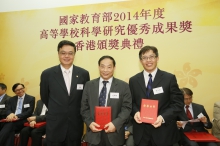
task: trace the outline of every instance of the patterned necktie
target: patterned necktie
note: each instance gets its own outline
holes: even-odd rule
[[[22,108],[22,102],[23,98],[19,97],[18,100],[19,100],[17,108],[15,115],[21,114]]]
[[[188,108],[189,108],[189,105],[186,105],[186,114],[189,120],[193,119],[192,115]]]
[[[147,98],[149,98],[152,87],[152,76],[153,75],[149,74],[149,79],[147,87]]]
[[[106,95],[107,91],[106,84],[109,82],[107,81],[103,81],[103,87],[100,93],[99,102],[99,106],[105,106],[106,98],[106,97],[107,93]]]

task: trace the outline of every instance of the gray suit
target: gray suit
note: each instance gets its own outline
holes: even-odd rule
[[[116,132],[110,133],[107,134],[108,139],[112,146],[113,145],[123,145],[125,137],[124,134],[125,134],[124,125],[126,121],[130,114],[132,106],[132,100],[131,95],[128,84],[125,82],[115,78],[113,78],[109,93],[108,95],[107,106],[111,106],[112,111],[112,122],[113,124],[116,128]],[[89,126],[93,121],[94,123],[94,112],[95,106],[99,106],[99,82],[100,78],[98,78],[93,80],[86,83],[85,88],[83,94],[81,105],[81,112],[83,119],[87,126],[86,141],[91,144],[96,145],[100,143],[101,139],[101,132],[92,132]],[[114,98],[110,98],[110,93],[113,92],[119,93],[119,97],[118,99]]]

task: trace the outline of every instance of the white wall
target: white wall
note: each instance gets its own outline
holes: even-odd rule
[[[89,4],[102,3],[113,2],[122,1],[126,1],[124,0],[0,0],[0,12],[18,11],[25,10],[41,9],[48,8],[62,7],[66,6],[81,5]]]

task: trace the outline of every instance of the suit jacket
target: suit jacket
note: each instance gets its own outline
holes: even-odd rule
[[[115,78],[113,78],[109,93],[108,95],[107,106],[111,106],[112,114],[111,116],[113,125],[116,127],[116,132],[110,133],[107,134],[109,141],[112,145],[123,145],[125,137],[124,134],[125,134],[124,125],[131,112],[132,102],[131,95],[128,84],[125,82]],[[81,113],[83,117],[83,119],[87,126],[86,141],[92,144],[96,145],[100,143],[101,137],[101,132],[92,132],[89,126],[93,121],[94,123],[94,113],[95,106],[99,106],[99,82],[100,78],[98,78],[91,81],[87,82],[84,90],[83,95],[81,106]],[[113,92],[119,93],[119,98],[110,98],[110,93]]]
[[[47,137],[50,141],[55,142],[61,142],[65,140],[66,136],[70,136],[71,140],[76,140],[81,139],[83,132],[83,122],[82,118],[80,114],[80,108],[82,96],[83,89],[79,89],[79,86],[84,86],[86,82],[90,80],[89,72],[82,68],[73,65],[72,80],[71,84],[70,95],[68,93],[63,76],[60,65],[58,65],[45,70],[44,70],[41,75],[40,89],[41,99],[46,105],[48,109],[46,120],[47,124],[46,127],[46,131]]]
[[[180,138],[176,124],[176,120],[178,113],[182,112],[183,106],[184,106],[183,99],[183,95],[180,90],[177,83],[176,78],[175,76],[167,72],[158,69],[156,75],[152,84],[152,90],[151,90],[149,99],[156,100],[160,101],[159,102],[158,107],[158,115],[162,116],[165,122],[160,127],[156,128],[155,128],[150,124],[144,124],[146,123],[139,124],[134,121],[133,126],[133,133],[135,144],[137,145],[140,141],[144,132],[145,126],[146,125],[151,132],[152,137],[154,141],[157,145],[171,145],[177,142]],[[129,83],[130,88],[132,96],[133,106],[132,113],[133,117],[135,113],[140,111],[141,100],[146,97],[146,87],[143,72],[141,72],[130,78]],[[158,87],[162,87],[163,91],[163,93],[158,94],[154,94],[153,89]]]
[[[38,100],[37,103],[33,116],[36,116],[36,122],[39,122],[46,121],[46,114],[44,115],[40,115],[42,111],[44,103],[43,104],[42,100]]]
[[[6,93],[5,95],[2,99],[0,103],[0,105],[4,106],[5,104],[5,107],[4,108],[0,108],[0,117],[1,119],[6,118],[6,111],[8,104],[8,100],[10,99],[10,95],[9,97]]]
[[[206,112],[203,105],[198,104],[194,103],[192,103],[193,114],[193,118],[195,119],[199,118],[197,117],[201,112],[207,119],[207,125],[204,125],[203,122],[196,122],[192,124],[189,122],[186,124],[183,130],[183,132],[188,132],[193,130],[191,129],[193,129],[199,132],[209,132],[205,129],[211,129],[212,127],[212,123],[210,121],[209,117]],[[183,121],[187,121],[189,120],[183,107],[181,114],[178,115],[178,120]]]
[[[35,97],[32,96],[25,93],[24,99],[23,101],[22,110],[21,114],[18,114],[17,117],[22,120],[22,119],[26,119],[25,120],[32,115],[32,114],[34,110],[35,104]],[[17,105],[18,97],[19,96],[13,96],[15,97],[11,97],[9,100],[8,104],[7,113],[6,111],[7,116],[12,113],[15,113]],[[28,107],[25,107],[25,105],[28,105]]]

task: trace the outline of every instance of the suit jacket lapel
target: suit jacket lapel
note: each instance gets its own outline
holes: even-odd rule
[[[77,68],[73,65],[72,79],[71,83],[70,92],[70,94],[72,90],[73,92],[74,87],[76,90],[75,86],[76,88],[78,80],[80,77],[79,72],[78,68]]]
[[[138,76],[138,82],[140,86],[139,86],[145,94],[146,97],[146,91],[147,93],[146,86],[147,82],[145,85],[145,79],[144,78],[143,71],[139,73]]]
[[[163,73],[161,72],[162,71],[158,69],[156,75],[152,84],[152,89],[156,87],[157,87],[157,85],[161,82],[163,78],[162,79]]]
[[[93,105],[98,106],[99,106],[99,84],[100,78],[96,78],[98,79],[95,79],[93,83],[93,87],[91,93],[91,98],[93,98],[92,96],[96,97],[93,99],[97,99],[95,100],[93,100]]]
[[[55,69],[54,72],[54,77],[55,79],[66,92],[68,92],[66,86],[63,75],[59,64]]]
[[[116,79],[113,77],[112,83],[108,94],[107,97],[108,98],[107,103],[106,105],[109,106],[111,102],[110,93],[113,92],[117,91],[117,84],[118,84]]]

